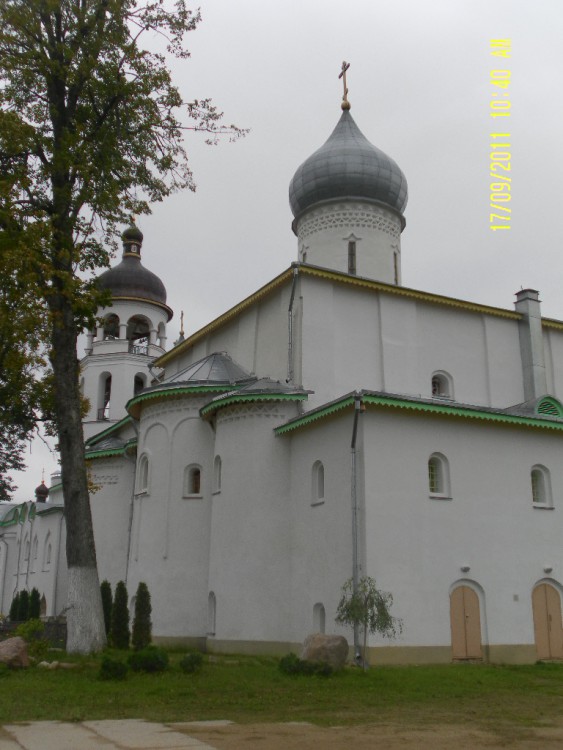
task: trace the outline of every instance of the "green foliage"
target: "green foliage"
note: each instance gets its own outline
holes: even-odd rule
[[[100,587],[106,635],[109,636],[110,632],[113,601],[111,585],[106,579],[101,583]]]
[[[41,605],[40,600],[40,594],[37,588],[34,587],[31,591],[29,601],[29,606],[28,615],[30,620],[38,620],[40,617],[40,609]]]
[[[19,598],[17,620],[24,622],[29,619],[29,593],[25,589],[20,592]]]
[[[119,581],[116,587],[111,616],[111,641],[113,646],[118,649],[128,649],[130,640],[128,601],[128,595],[125,583],[123,581]]]
[[[0,663],[0,679],[7,677],[8,677],[11,671],[7,664],[3,663]]]
[[[330,665],[322,662],[314,662],[300,659],[294,653],[290,653],[280,659],[279,664],[279,668],[282,673],[289,675],[305,675],[309,676],[314,675],[327,677],[333,674],[333,670]]]
[[[123,662],[106,656],[102,660],[98,674],[98,678],[101,680],[106,680],[121,681],[126,678],[128,669],[127,665]]]
[[[179,663],[179,666],[182,672],[189,674],[195,673],[201,670],[203,663],[203,654],[197,651],[193,651],[186,654]]]
[[[129,656],[128,661],[130,668],[137,673],[141,671],[151,673],[161,672],[168,669],[169,661],[168,653],[163,649],[153,646],[147,646],[146,648],[136,651]]]
[[[14,597],[11,604],[9,612],[9,617],[10,621],[14,622],[18,620],[19,606],[19,602],[20,598],[19,591]]]
[[[44,637],[45,627],[43,622],[39,619],[29,619],[25,622],[23,622],[15,629],[15,635],[23,638],[26,642],[29,656],[39,660],[45,657],[49,648],[49,643]]]
[[[132,633],[132,644],[135,650],[141,650],[150,644],[152,639],[152,626],[151,615],[152,609],[150,595],[147,585],[143,582],[140,582],[137,589],[135,600],[135,604],[134,619]]]
[[[349,579],[342,588],[342,594],[337,609],[337,615],[335,619],[337,623],[362,628],[364,635],[362,661],[367,669],[366,653],[367,633],[378,634],[388,638],[393,638],[402,632],[402,621],[392,616],[390,612],[393,601],[392,593],[380,591],[377,587],[375,579],[367,576],[359,580],[355,589],[353,579]]]

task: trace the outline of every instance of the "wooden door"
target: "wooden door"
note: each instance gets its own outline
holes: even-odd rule
[[[563,659],[563,631],[561,609],[561,602],[559,592],[551,584],[541,584],[533,590],[532,599],[535,641],[538,659]]]
[[[455,660],[482,659],[480,616],[479,598],[474,590],[466,586],[459,586],[450,594],[450,614],[452,645],[452,658]]]

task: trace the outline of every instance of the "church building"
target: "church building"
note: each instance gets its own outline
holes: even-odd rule
[[[114,302],[98,314],[103,323],[89,333],[82,365],[82,389],[91,407],[84,424],[87,460],[96,490],[91,497],[100,580],[125,581],[131,597],[142,580],[151,592],[155,641],[196,645],[211,652],[282,653],[297,649],[310,632],[340,633],[353,643],[352,631],[334,624],[343,583],[369,575],[394,598],[392,613],[403,621],[402,634],[392,641],[370,635],[371,658],[378,663],[433,663],[466,660],[521,663],[563,658],[561,600],[563,581],[563,321],[542,318],[538,291],[519,290],[513,310],[489,306],[404,287],[401,281],[401,234],[405,226],[408,182],[396,162],[370,143],[356,125],[345,97],[340,118],[328,140],[298,168],[288,188],[298,257],[290,267],[216,319],[167,348],[166,327],[172,316],[163,282],[142,265],[143,234],[133,225],[123,233],[123,260],[98,278]],[[42,489],[35,503],[0,507],[0,611],[7,613],[15,591],[39,588],[45,615],[58,615],[65,607],[64,521],[61,484],[54,480],[47,502]]]

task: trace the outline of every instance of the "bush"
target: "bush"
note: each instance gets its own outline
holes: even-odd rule
[[[323,662],[313,662],[299,659],[295,654],[291,653],[280,659],[279,668],[284,674],[293,675],[315,675],[328,677],[334,672],[330,665]]]
[[[151,643],[152,637],[152,629],[151,614],[152,610],[151,603],[150,594],[147,586],[144,582],[140,582],[137,589],[135,600],[135,606],[134,619],[132,633],[132,645],[135,650],[140,650],[146,647]]]
[[[131,669],[136,672],[141,671],[151,673],[165,671],[168,667],[168,655],[166,651],[155,646],[149,646],[141,650],[137,651],[130,655],[128,662]]]
[[[18,607],[17,620],[23,622],[29,620],[29,594],[26,590],[22,590],[19,595],[19,602]]]
[[[40,617],[40,609],[41,605],[40,598],[40,594],[37,588],[34,587],[31,591],[30,595],[29,602],[28,616],[30,620],[38,620]]]
[[[111,585],[106,579],[101,583],[100,588],[103,610],[106,636],[109,636],[111,625],[111,617],[113,601]]]
[[[195,651],[187,654],[183,657],[179,663],[179,666],[182,671],[187,674],[192,674],[197,672],[201,669],[203,662],[203,655],[199,652]]]
[[[20,624],[15,630],[14,635],[22,637],[26,642],[29,656],[35,659],[43,659],[46,655],[49,648],[49,643],[44,637],[45,627],[43,622],[38,619],[31,619]]]
[[[123,680],[126,678],[128,669],[127,665],[123,662],[106,657],[104,657],[100,666],[98,677],[101,680]]]
[[[113,646],[118,649],[128,649],[130,640],[128,601],[128,596],[126,587],[124,581],[119,581],[116,587],[112,610],[111,621],[111,641]]]
[[[19,602],[20,596],[18,592],[13,599],[11,605],[9,612],[9,618],[12,623],[18,620],[19,606]]]

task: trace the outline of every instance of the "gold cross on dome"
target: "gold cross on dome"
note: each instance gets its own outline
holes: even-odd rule
[[[344,90],[341,107],[344,110],[350,109],[350,104],[347,98],[348,90],[346,83],[346,71],[350,68],[350,63],[343,61],[339,78],[343,78],[343,86]]]

